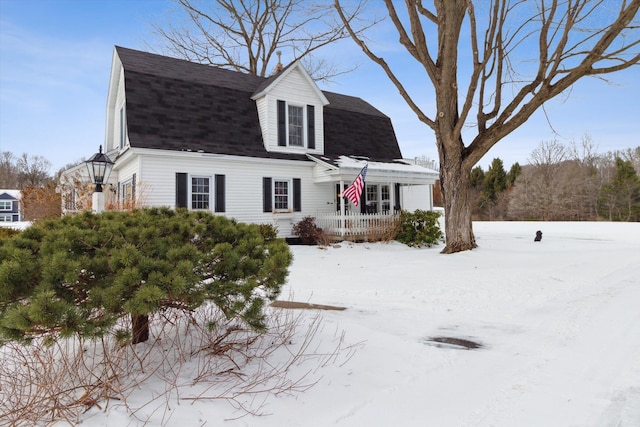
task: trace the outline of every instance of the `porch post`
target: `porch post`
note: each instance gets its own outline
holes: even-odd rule
[[[429,187],[429,191],[430,201],[429,206],[430,204],[430,211],[433,211],[434,209],[433,193],[433,189],[434,185],[430,183]]]
[[[340,202],[340,236],[344,238],[345,232],[345,204],[344,197],[342,197],[342,192],[344,188],[344,182],[341,178],[339,185],[340,193],[340,198],[339,196]]]

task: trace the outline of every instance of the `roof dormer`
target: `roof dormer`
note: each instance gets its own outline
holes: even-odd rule
[[[296,61],[264,82],[253,94],[252,99],[256,101],[265,149],[269,152],[324,154],[323,107],[330,103],[300,63]]]

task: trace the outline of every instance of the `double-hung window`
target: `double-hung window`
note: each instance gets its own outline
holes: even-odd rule
[[[225,175],[220,174],[216,174],[212,176],[200,175],[192,175],[179,171],[176,175],[176,207],[193,209],[194,210],[208,210],[216,212],[226,212],[225,194],[226,180]]]
[[[124,203],[130,203],[133,199],[133,184],[131,180],[128,181],[123,183],[122,186],[121,197],[121,201]]]
[[[283,100],[277,100],[277,145],[281,147],[288,147],[316,149],[315,136],[315,107],[311,105],[290,104]]]
[[[300,212],[302,209],[302,186],[300,178],[285,179],[279,178],[263,177],[263,212],[283,213],[288,212]]]
[[[274,179],[273,183],[274,189],[273,198],[274,196],[274,207],[276,211],[286,211],[290,209],[289,202],[290,199],[289,194],[289,180],[282,180]]]
[[[76,206],[77,194],[76,189],[72,188],[65,193],[63,197],[65,210],[72,211],[76,210]]]
[[[372,184],[366,184],[366,209],[368,213],[374,213],[378,212],[378,185]]]
[[[0,200],[0,211],[11,211],[12,209],[12,201],[8,200]]]
[[[380,193],[381,210],[384,214],[385,213],[389,212],[391,209],[391,205],[390,186],[386,184],[385,185],[381,185],[381,195]]]
[[[191,179],[191,209],[209,209],[210,203],[211,192],[210,191],[210,177],[201,177],[193,176]]]
[[[0,222],[12,222],[12,216],[10,215],[0,215]]]
[[[387,184],[366,184],[366,211],[369,213],[385,213],[391,211],[391,187]]]
[[[288,130],[289,128],[288,138],[289,146],[304,147],[304,108],[300,106],[288,105]]]

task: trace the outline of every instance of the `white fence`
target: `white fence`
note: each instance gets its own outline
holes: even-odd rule
[[[353,239],[376,240],[383,238],[396,228],[399,220],[399,215],[390,213],[380,214],[381,213],[371,214],[355,213],[353,212],[347,213],[343,216],[339,212],[328,214],[318,214],[316,217],[316,225],[322,229],[326,235]]]

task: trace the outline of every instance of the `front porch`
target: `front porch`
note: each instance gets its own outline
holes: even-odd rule
[[[429,210],[433,208],[432,188],[438,177],[438,172],[412,163],[406,160],[373,161],[367,158],[340,156],[332,159],[328,157],[307,155],[314,163],[313,178],[314,184],[331,189],[332,194],[326,204],[327,209],[333,208],[333,212],[322,209],[316,209],[315,222],[328,240],[376,241],[393,239],[397,233],[401,210],[413,211],[417,209]],[[359,200],[355,203],[343,196],[343,192],[362,171],[366,165],[367,169]]]
[[[316,225],[323,230],[324,234],[331,240],[370,241],[388,240],[393,238],[400,220],[400,215],[392,213],[372,213],[346,212],[342,215],[339,211],[334,213],[321,213],[316,216]]]

